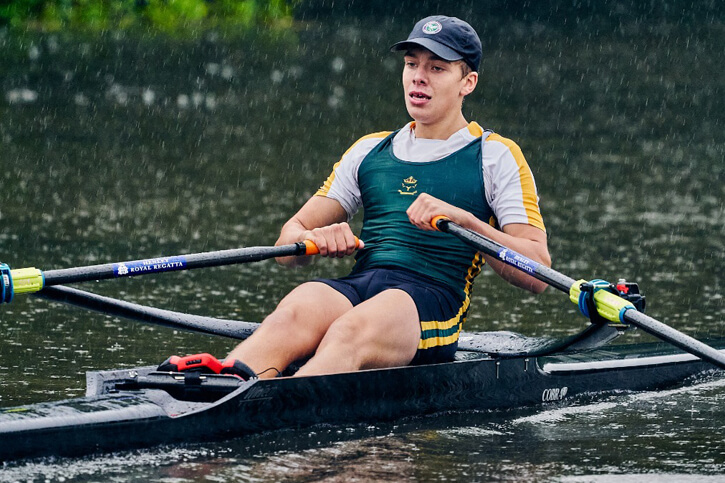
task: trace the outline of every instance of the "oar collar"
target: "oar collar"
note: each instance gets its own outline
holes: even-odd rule
[[[0,263],[0,303],[8,303],[12,301],[14,294],[12,279],[11,269],[8,265],[4,263]]]

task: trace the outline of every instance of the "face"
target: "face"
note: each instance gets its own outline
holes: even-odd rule
[[[409,114],[417,123],[432,124],[446,120],[460,115],[463,98],[474,90],[478,79],[477,73],[472,72],[464,77],[461,62],[447,62],[426,49],[422,48],[415,48],[407,51],[404,58],[403,83],[406,106]]]

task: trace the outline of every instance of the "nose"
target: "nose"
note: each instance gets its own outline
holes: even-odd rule
[[[427,83],[427,77],[425,74],[425,70],[420,68],[416,70],[415,74],[412,80],[415,86],[416,85],[426,85]]]

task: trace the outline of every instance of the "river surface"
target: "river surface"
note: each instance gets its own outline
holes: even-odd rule
[[[13,266],[49,269],[273,243],[283,222],[314,192],[349,145],[368,132],[396,129],[407,121],[400,84],[401,59],[386,47],[408,34],[410,20],[307,20],[287,33],[256,32],[233,38],[211,33],[192,41],[131,35],[0,34],[0,260]],[[714,19],[682,23],[636,19],[564,27],[549,23],[474,18],[485,47],[479,88],[464,104],[465,116],[519,142],[535,174],[555,268],[572,277],[637,280],[648,297],[648,313],[699,339],[724,336],[725,212],[723,113],[725,109],[725,23]],[[556,403],[520,410],[441,415],[398,421],[274,432],[213,444],[187,444],[103,456],[5,465],[0,480],[103,481],[491,481],[719,481],[725,468],[725,381],[712,375],[694,385],[654,393],[610,395],[594,401]],[[85,371],[156,364],[172,354],[209,352],[224,356],[234,342],[100,315],[26,296],[0,308],[0,406],[4,407],[83,395]],[[290,272],[270,262],[85,284],[81,288],[143,304],[217,317],[259,322],[291,288],[310,277],[344,275],[351,260],[321,260],[310,268]],[[478,280],[467,330],[511,330],[530,335],[565,336],[587,324],[564,295],[551,289],[538,297],[510,287],[485,270]],[[618,342],[641,342],[650,338],[636,330]]]

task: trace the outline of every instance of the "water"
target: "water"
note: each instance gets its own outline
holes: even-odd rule
[[[16,36],[0,32],[0,259],[15,268],[34,266],[45,269],[273,243],[282,223],[316,190],[340,155],[357,138],[369,132],[395,128],[406,122],[399,82],[401,62],[386,46],[407,34],[409,26],[393,20],[362,20],[309,21],[286,35],[251,34],[232,39],[211,34],[195,42],[109,34],[100,39],[60,34]],[[722,113],[725,24],[718,21],[690,23],[632,21],[613,26],[594,24],[573,30],[542,23],[483,18],[478,22],[486,49],[479,89],[465,104],[465,115],[519,142],[535,173],[555,267],[572,277],[638,280],[647,295],[650,314],[695,337],[725,336],[722,275],[725,271]],[[129,481],[439,480],[610,481],[612,474],[630,475],[631,480],[714,481],[725,463],[722,405],[725,389],[717,377],[682,389],[502,412],[456,414],[358,426],[336,426],[258,435],[215,444],[174,446],[108,456],[17,465],[3,468],[0,480]],[[155,364],[170,354],[206,351],[224,355],[231,341],[153,327],[20,296],[0,309],[0,405],[7,406],[83,395],[85,370]],[[321,261],[309,269],[286,271],[271,262],[87,284],[81,288],[140,303],[211,316],[258,321],[295,285],[314,276],[345,274],[350,261]],[[533,335],[567,335],[585,323],[562,294],[551,290],[538,297],[511,288],[486,271],[478,280],[468,330],[510,330]],[[635,332],[625,342],[648,339]]]

